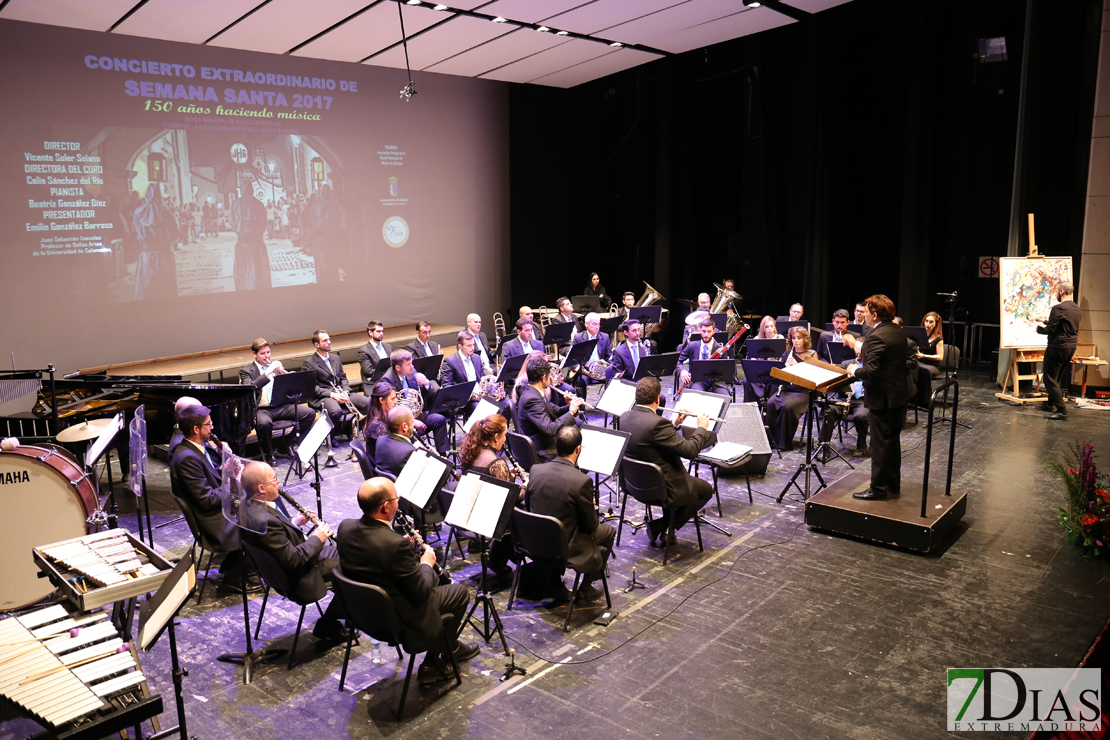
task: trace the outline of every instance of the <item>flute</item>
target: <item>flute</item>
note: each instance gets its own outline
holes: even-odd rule
[[[670,412],[681,415],[697,417],[698,414],[689,410],[682,410],[660,406],[658,410]],[[713,422],[718,422],[722,423],[727,421],[727,419],[713,416],[706,415],[708,419]]]
[[[300,504],[289,494],[282,487],[278,487],[278,494],[293,506],[309,521],[316,527],[325,526],[329,526],[316,515]],[[327,538],[334,544],[337,544],[333,535]]]
[[[571,392],[565,391],[553,385],[548,388],[563,395],[563,396],[568,402],[572,399],[579,398],[577,395]],[[582,398],[582,408],[588,411],[596,411],[596,407],[589,404]]]

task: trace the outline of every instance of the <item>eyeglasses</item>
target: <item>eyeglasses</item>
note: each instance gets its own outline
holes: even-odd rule
[[[214,427],[214,424],[210,422],[206,422],[208,423],[203,423],[200,428],[205,428]]]

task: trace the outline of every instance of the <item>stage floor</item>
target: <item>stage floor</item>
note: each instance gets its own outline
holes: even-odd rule
[[[260,666],[251,685],[243,686],[241,668],[215,661],[219,654],[244,648],[241,603],[233,597],[217,598],[211,583],[200,607],[186,607],[177,634],[186,677],[184,690],[190,736],[221,739],[350,738],[611,738],[946,738],[945,668],[951,667],[1075,667],[1110,616],[1109,564],[1084,560],[1056,524],[1061,488],[1042,464],[1045,456],[1059,457],[1071,442],[1092,440],[1104,466],[1110,466],[1110,423],[1099,411],[1072,410],[1068,422],[1046,420],[1042,411],[1000,403],[986,377],[965,372],[960,418],[973,426],[957,432],[953,487],[967,493],[967,511],[948,541],[929,556],[811,530],[804,524],[802,498],[794,491],[779,505],[774,501],[803,456],[799,451],[773,457],[765,477],[752,479],[756,503],[748,505],[743,478],[721,479],[724,524],[731,538],[703,526],[705,552],[699,552],[691,525],[679,532],[678,557],[662,566],[662,553],[626,527],[611,570],[610,587],[618,617],[608,628],[589,623],[600,610],[577,608],[569,635],[560,631],[566,610],[524,602],[505,613],[506,591],[496,595],[509,643],[528,675],[500,682],[507,661],[496,640],[465,668],[462,687],[410,688],[404,722],[392,718],[404,674],[392,649],[383,649],[384,665],[374,667],[366,637],[353,653],[347,688],[373,685],[356,696],[337,691],[344,650],[314,651],[311,607],[293,671],[280,662]],[[323,470],[324,516],[334,526],[357,513],[354,494],[362,478],[357,465]],[[176,715],[165,639],[143,661],[143,668],[166,703],[162,721],[173,725]],[[261,636],[288,648],[299,610],[276,596],[270,600]],[[925,417],[914,427],[912,414],[903,441],[903,481],[921,481]],[[152,461],[151,498],[159,523],[171,519],[166,467]],[[156,531],[156,544],[179,556],[192,540],[183,521]],[[940,425],[933,447],[933,485],[943,486],[949,427]],[[38,726],[23,720],[0,724],[0,740],[30,736]],[[314,509],[314,491],[294,477],[287,490]],[[852,471],[838,460],[821,468],[830,484]],[[622,592],[634,565],[647,590]],[[465,577],[478,571],[473,557],[451,563]],[[719,522],[714,505],[705,509],[708,520]],[[468,627],[463,639],[479,639]]]

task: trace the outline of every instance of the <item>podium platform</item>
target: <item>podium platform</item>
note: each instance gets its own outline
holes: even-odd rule
[[[805,506],[805,523],[817,529],[887,544],[927,554],[941,545],[963,516],[966,509],[966,493],[952,489],[951,496],[944,496],[944,487],[929,486],[926,516],[921,518],[921,483],[902,481],[901,495],[881,500],[857,500],[851,494],[869,488],[870,476],[866,472],[851,473],[808,499]]]

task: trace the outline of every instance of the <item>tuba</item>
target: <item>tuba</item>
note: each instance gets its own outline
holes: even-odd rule
[[[726,313],[730,303],[734,301],[741,302],[743,297],[735,291],[725,288],[721,285],[714,283],[718,292],[711,305],[708,313]],[[727,319],[726,330],[731,336],[740,330],[740,322],[738,314],[738,307],[735,307],[733,313],[728,315]]]
[[[665,300],[664,296],[658,291],[645,281],[644,282],[646,288],[644,292],[635,304],[635,307],[641,307],[650,306],[661,300]],[[641,333],[641,337],[646,340],[656,329],[658,325],[652,324],[645,324]]]

